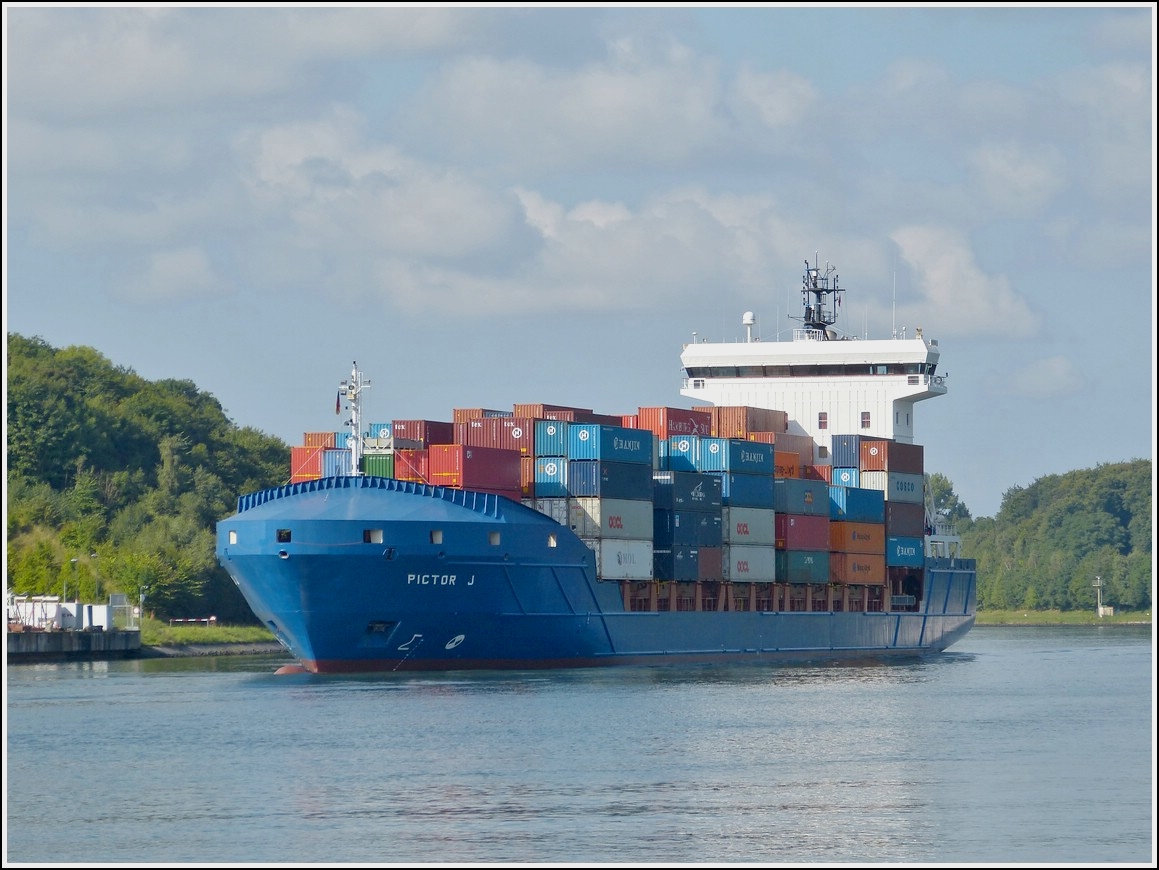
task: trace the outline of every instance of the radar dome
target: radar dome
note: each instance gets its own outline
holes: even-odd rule
[[[754,312],[748,311],[743,314],[742,319],[742,325],[751,326],[755,324],[755,317]]]

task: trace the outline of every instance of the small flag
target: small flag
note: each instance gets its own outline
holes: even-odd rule
[[[335,410],[336,415],[341,413],[341,391],[337,392]]]

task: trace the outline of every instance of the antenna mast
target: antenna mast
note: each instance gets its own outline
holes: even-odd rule
[[[841,303],[841,295],[844,291],[840,286],[835,267],[827,263],[823,273],[816,264],[819,260],[815,259],[813,266],[805,260],[805,271],[802,281],[802,300],[805,314],[801,319],[806,329],[817,334],[816,338],[827,339],[836,338],[836,331],[830,328],[837,322],[837,309]]]
[[[350,429],[348,445],[351,456],[350,476],[359,476],[363,473],[361,469],[361,461],[363,453],[361,395],[362,391],[370,387],[370,379],[364,379],[355,361],[352,365],[352,371],[349,379],[339,383],[339,394],[344,396],[349,403],[350,417],[346,422]]]

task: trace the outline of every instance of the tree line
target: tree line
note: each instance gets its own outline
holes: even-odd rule
[[[249,607],[215,558],[216,522],[234,513],[238,495],[287,482],[290,445],[250,427],[238,427],[227,418],[218,401],[188,380],[147,381],[88,347],[53,348],[39,338],[8,333],[7,587],[16,594],[67,594],[96,602],[113,592],[147,596],[147,608],[160,618],[216,615],[220,621],[242,624],[255,621]],[[946,476],[930,475],[935,507],[959,527],[966,555],[978,559],[978,597],[981,608],[1077,609],[1094,607],[1094,578],[1102,577],[1104,603],[1132,610],[1151,605],[1151,460],[1135,460],[1040,479],[1028,487],[1007,490],[997,517],[973,519]]]

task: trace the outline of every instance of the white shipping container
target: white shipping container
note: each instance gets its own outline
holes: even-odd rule
[[[569,526],[570,521],[568,503],[569,499],[561,497],[562,498],[540,498],[534,500],[534,509],[539,512],[551,518],[562,525]]]
[[[595,552],[597,575],[601,580],[652,580],[653,570],[653,544],[651,540],[634,540],[599,538],[597,539],[583,539],[585,544]]]
[[[741,545],[731,544],[723,546],[722,563],[724,579],[734,582],[774,582],[776,578],[775,548],[771,545]]]
[[[724,544],[744,544],[775,545],[775,510],[766,508],[740,507],[723,506],[722,511],[722,538]]]
[[[587,497],[569,498],[569,525],[580,538],[653,539],[653,502],[649,501]]]
[[[862,471],[859,475],[860,488],[882,490],[886,501],[909,503],[924,504],[924,475],[920,474],[878,471]]]

